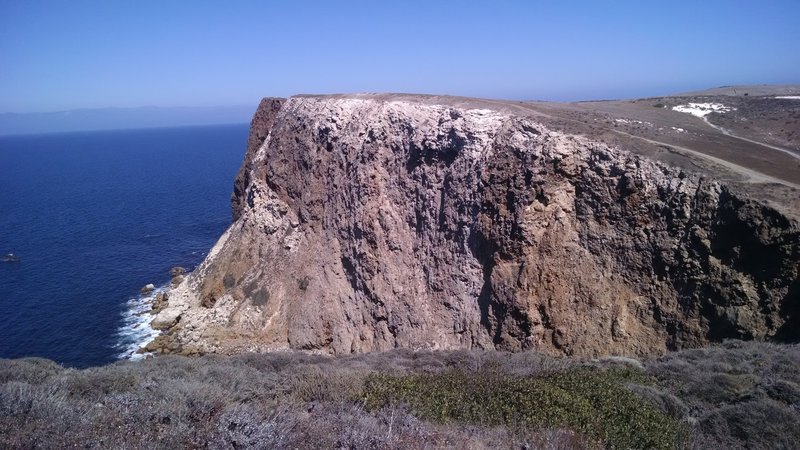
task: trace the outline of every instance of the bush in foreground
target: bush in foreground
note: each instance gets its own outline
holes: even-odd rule
[[[678,352],[650,362],[613,358],[589,361],[554,358],[534,352],[512,354],[480,351],[416,352],[405,350],[334,358],[300,353],[251,354],[234,357],[163,357],[80,370],[68,369],[43,359],[0,360],[0,448],[410,448],[532,448],[569,449],[610,447],[621,448],[792,448],[800,439],[800,369],[798,346],[732,342],[716,348]]]

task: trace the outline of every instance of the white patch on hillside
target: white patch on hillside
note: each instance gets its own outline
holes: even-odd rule
[[[222,235],[211,249],[205,259],[209,261],[214,259],[224,246],[230,236],[231,227],[229,227]]]
[[[257,151],[255,156],[252,161],[255,163],[263,163],[266,159],[266,152],[270,142],[271,138],[271,132],[267,134],[267,135],[264,141]]]
[[[730,107],[717,103],[690,103],[687,105],[679,105],[671,108],[676,111],[686,113],[702,118],[709,114],[714,112],[721,113],[729,112],[737,108]]]
[[[618,118],[613,120],[618,123],[629,124],[636,124],[641,125],[652,126],[654,125],[650,122],[638,120]]]
[[[800,96],[777,96],[774,98],[779,99],[787,99],[796,100],[800,100]]]

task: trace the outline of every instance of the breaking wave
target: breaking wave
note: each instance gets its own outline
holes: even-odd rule
[[[126,301],[126,308],[122,314],[122,325],[116,334],[117,340],[115,348],[118,352],[117,359],[137,360],[142,359],[148,355],[137,351],[156,338],[161,332],[152,328],[149,324],[153,318],[151,311],[153,301],[158,293],[165,291],[167,286],[162,286],[147,294],[139,295]]]

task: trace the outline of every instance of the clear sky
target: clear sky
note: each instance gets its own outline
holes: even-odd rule
[[[285,96],[300,93],[363,92],[383,91],[433,93],[500,98],[562,100],[651,96],[732,84],[800,84],[800,0],[772,1],[524,1],[304,1],[267,2],[227,1],[66,1],[0,0],[0,112],[29,112],[101,107],[255,105],[261,96]]]

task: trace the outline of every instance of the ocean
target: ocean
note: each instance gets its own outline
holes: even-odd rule
[[[0,262],[0,358],[45,357],[71,367],[96,366],[131,357],[135,348],[152,333],[140,312],[149,308],[139,289],[150,282],[157,286],[168,284],[170,267],[181,266],[193,270],[231,222],[230,201],[234,178],[245,152],[248,125],[234,125],[70,133],[0,137],[0,255],[17,254],[19,262]]]

